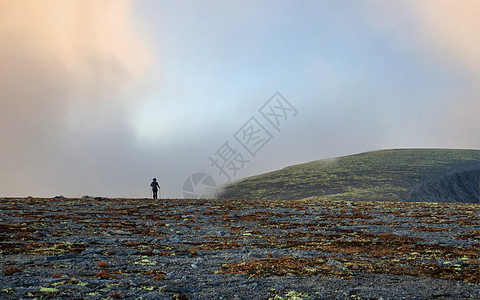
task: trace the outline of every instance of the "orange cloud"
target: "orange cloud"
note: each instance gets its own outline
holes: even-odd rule
[[[100,1],[86,0],[44,0],[40,1],[20,0],[0,0],[0,144],[0,168],[5,171],[0,174],[0,190],[7,195],[10,190],[19,190],[18,186],[30,175],[38,180],[56,159],[62,145],[71,142],[72,134],[69,130],[111,132],[117,128],[128,128],[122,114],[126,109],[125,103],[130,91],[143,84],[153,60],[153,56],[148,41],[141,29],[128,0],[104,0]],[[97,122],[98,128],[80,127],[91,122]],[[66,125],[78,126],[72,129]],[[17,179],[13,174],[18,173]]]
[[[93,74],[97,72],[99,65],[103,65],[104,71],[103,75],[107,76],[121,77],[126,81],[142,74],[149,65],[151,57],[148,47],[136,25],[132,17],[129,1],[123,0],[97,1],[88,0],[66,1],[53,0],[39,1],[18,0],[14,1],[1,1],[0,6],[0,33],[9,40],[19,41],[41,60],[43,54],[54,59],[58,65],[76,76],[98,76]]]
[[[369,11],[368,17],[380,30],[387,34],[389,38],[399,43],[402,47],[419,49],[427,55],[448,66],[459,67],[470,72],[476,80],[480,80],[480,1],[474,0],[425,0],[383,1],[372,0],[367,2]]]
[[[478,148],[480,137],[480,124],[477,119],[480,111],[480,101],[479,97],[480,91],[480,1],[474,0],[464,0],[460,1],[450,0],[425,0],[419,1],[411,0],[406,3],[420,24],[419,28],[423,46],[428,52],[438,56],[445,64],[459,64],[471,74],[472,86],[468,89],[446,96],[445,116],[443,122],[443,128],[439,129],[445,131],[449,141],[453,144],[462,146],[466,148]]]
[[[480,79],[480,1],[476,0],[464,0],[460,1],[450,0],[409,0],[407,5],[420,23],[421,37],[425,45],[428,43],[436,47],[452,58],[463,64]]]
[[[478,121],[480,85],[480,1],[476,0],[407,0],[405,1],[370,1],[368,8],[370,9],[369,20],[375,24],[379,30],[389,38],[405,49],[419,52],[427,59],[431,59],[452,74],[456,74],[465,81],[463,85],[454,86],[442,96],[430,100],[432,107],[440,113],[435,130],[439,143],[443,138],[444,146],[460,148],[478,148],[480,139],[480,125]]]

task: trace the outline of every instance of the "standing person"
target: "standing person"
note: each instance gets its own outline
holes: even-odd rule
[[[160,187],[158,183],[156,178],[153,178],[153,180],[151,184],[153,195],[153,199],[158,199],[157,195],[158,193],[158,189],[159,191]]]

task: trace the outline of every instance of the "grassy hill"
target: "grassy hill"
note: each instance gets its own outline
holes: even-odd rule
[[[393,200],[439,202],[463,202],[476,203],[480,202],[479,195],[480,150],[425,149],[401,149],[370,152],[331,159],[321,160],[292,166],[276,171],[244,179],[226,186],[218,196],[223,199],[283,199],[287,200],[302,199],[313,197],[320,200]]]

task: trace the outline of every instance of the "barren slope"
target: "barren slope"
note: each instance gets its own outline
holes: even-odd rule
[[[402,200],[406,201],[480,203],[479,187],[480,159],[480,150],[418,149],[403,149],[401,150],[388,150],[371,152],[325,160],[321,160],[289,167],[276,171],[244,179],[226,186],[219,197],[223,199],[303,199],[311,197],[322,200],[349,200],[353,201],[374,200],[388,201],[393,200]]]

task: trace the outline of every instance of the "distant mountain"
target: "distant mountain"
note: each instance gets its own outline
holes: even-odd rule
[[[377,151],[311,162],[292,166],[276,171],[244,179],[226,186],[219,194],[219,198],[226,199],[303,199],[313,197],[319,199],[363,201],[375,200],[396,201],[427,202],[447,202],[480,203],[479,189],[480,181],[480,150],[434,149],[400,149]]]

